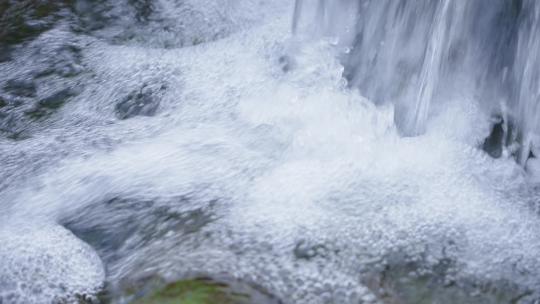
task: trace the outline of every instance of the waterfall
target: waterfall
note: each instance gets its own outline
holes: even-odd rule
[[[343,1],[320,1],[311,5],[331,13],[317,13],[312,25],[307,28],[320,34],[340,38],[344,33],[339,28],[328,25],[343,22],[351,12],[351,5],[356,5],[353,37],[348,46],[352,51],[342,59],[349,86],[358,88],[362,94],[377,104],[392,103],[395,107],[395,122],[404,137],[425,134],[431,113],[458,100],[467,100],[478,103],[488,115],[504,117],[505,135],[500,148],[504,149],[518,143],[520,147],[518,152],[511,150],[522,165],[537,147],[540,130],[540,109],[538,99],[540,93],[539,54],[540,41],[539,14],[540,6],[535,0],[487,0],[471,1],[441,0],[427,1],[357,0]],[[298,0],[296,4],[293,23],[294,33],[298,32],[300,18],[310,6],[309,2]]]
[[[540,127],[540,7],[536,1],[526,1],[523,9],[525,16],[519,32],[516,59],[514,68],[514,72],[517,85],[516,101],[514,106],[521,133],[522,148],[518,159],[523,166],[532,150],[538,151],[540,143],[539,141]]]
[[[402,131],[406,134],[416,135],[424,132],[429,109],[430,102],[433,97],[433,92],[437,83],[441,64],[442,54],[446,43],[445,30],[446,21],[448,17],[449,11],[450,0],[444,0],[438,8],[433,21],[433,25],[421,70],[418,87],[413,89],[414,96],[409,100],[410,108],[404,111],[405,116],[402,124]]]

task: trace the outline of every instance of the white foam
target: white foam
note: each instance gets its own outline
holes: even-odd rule
[[[43,223],[30,226],[25,223],[15,221],[2,224],[0,232],[0,303],[26,303],[30,304],[60,302],[75,302],[78,296],[82,298],[95,296],[103,285],[105,275],[103,266],[100,259],[92,248],[75,237],[72,233],[57,225]]]

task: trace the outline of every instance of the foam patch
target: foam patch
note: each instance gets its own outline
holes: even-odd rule
[[[93,297],[101,289],[104,279],[105,273],[100,259],[93,249],[75,237],[72,233],[58,225],[23,226],[19,225],[11,225],[14,229],[3,227],[0,231],[0,290],[0,303],[23,303],[28,304],[65,302],[69,303]]]

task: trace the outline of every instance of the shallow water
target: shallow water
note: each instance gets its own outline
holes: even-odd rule
[[[102,26],[74,28],[77,8],[34,39],[16,47],[11,60],[0,63],[1,96],[11,102],[4,109],[0,154],[0,303],[30,303],[73,302],[96,294],[105,287],[111,302],[126,303],[124,285],[155,275],[173,281],[198,274],[229,277],[254,285],[286,303],[530,303],[540,300],[540,241],[538,207],[540,192],[536,181],[509,154],[494,160],[480,146],[489,134],[493,119],[480,101],[463,94],[430,107],[421,136],[404,137],[394,118],[399,106],[369,100],[345,78],[347,41],[315,31],[306,11],[293,36],[290,23],[295,5],[292,1],[188,1],[156,0],[148,14],[135,14],[119,1],[105,18],[96,3],[91,11],[83,0],[76,2],[88,20],[105,20]],[[37,88],[27,96],[16,96],[7,84],[10,79],[31,79]],[[72,89],[60,106],[47,106],[45,99],[66,88]],[[73,62],[67,70],[80,67],[80,72],[62,74],[62,62]],[[51,67],[48,59],[57,59],[52,75],[39,73]],[[316,8],[308,0],[303,7]]]

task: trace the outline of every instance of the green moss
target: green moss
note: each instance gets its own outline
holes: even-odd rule
[[[187,280],[171,283],[151,294],[147,295],[132,302],[132,304],[216,304],[214,303],[227,304],[244,303],[248,299],[246,295],[231,293],[228,289],[227,285],[209,280],[201,279],[194,280]]]

